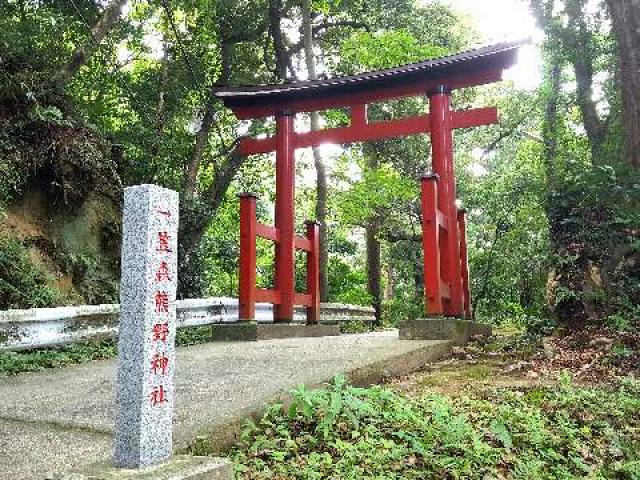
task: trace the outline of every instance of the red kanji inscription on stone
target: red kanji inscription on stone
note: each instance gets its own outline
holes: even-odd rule
[[[157,251],[160,252],[172,252],[171,248],[170,247],[170,237],[168,233],[169,232],[163,231],[162,232],[158,232],[158,242]]]
[[[153,340],[156,341],[158,340],[166,343],[169,330],[167,323],[153,324]]]
[[[161,404],[167,402],[166,394],[163,385],[159,385],[154,387],[151,393],[150,397],[151,405],[156,406]]]
[[[155,311],[158,313],[168,313],[169,309],[169,297],[167,292],[161,291],[155,292]]]
[[[168,265],[165,261],[161,261],[158,269],[156,273],[156,280],[160,282],[164,280],[168,281],[172,280],[169,274],[169,269]]]
[[[157,353],[152,356],[151,362],[151,366],[152,372],[156,375],[160,374],[165,375],[167,371],[169,363],[169,358],[164,355],[164,353]]]

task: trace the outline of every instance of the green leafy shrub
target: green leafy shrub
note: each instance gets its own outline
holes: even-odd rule
[[[273,406],[257,425],[249,425],[244,431],[241,442],[233,453],[239,478],[338,478],[342,479],[371,478],[447,478],[447,472],[455,465],[462,476],[484,471],[497,461],[498,452],[475,431],[463,415],[457,412],[438,395],[429,395],[414,403],[389,389],[378,387],[363,389],[346,385],[343,378],[338,377],[328,389],[308,391],[302,386],[293,392],[294,398],[289,407],[278,405]]]
[[[61,367],[86,362],[92,360],[111,358],[116,355],[116,344],[111,340],[103,340],[105,341],[81,343],[62,347],[16,352],[0,352],[0,374],[7,374],[12,375],[23,372],[32,371],[40,371],[45,369]]]
[[[640,428],[640,383],[632,380],[622,380],[616,388],[578,388],[571,383],[570,377],[563,378],[560,386],[527,390],[499,389],[472,397],[463,396],[451,398],[427,390],[415,398],[409,398],[388,388],[376,387],[366,389],[349,386],[342,377],[337,377],[326,389],[308,390],[301,386],[292,392],[293,400],[289,406],[276,404],[256,423],[248,423],[232,454],[236,467],[236,478],[247,479],[412,479],[498,479],[558,479],[597,478],[639,479],[638,432]]]
[[[355,268],[346,261],[340,255],[340,253],[330,255],[328,268],[329,292],[330,301],[340,303],[371,306],[372,296],[367,292],[366,283],[366,272],[361,268]],[[347,252],[351,255],[355,252]],[[341,249],[344,252],[346,248]]]
[[[407,320],[412,320],[417,318],[424,317],[424,308],[422,303],[418,300],[409,301],[405,299],[395,298],[384,302],[383,303],[382,313],[383,317],[383,323],[388,326],[398,326],[400,322]]]
[[[26,248],[19,240],[0,234],[0,309],[46,307],[55,305],[59,298],[59,292],[47,285],[47,275],[30,261]]]
[[[553,215],[558,225],[554,232],[557,245],[554,258],[555,278],[552,300],[555,312],[561,321],[582,321],[611,318],[634,318],[637,314],[637,306],[640,300],[640,252],[637,232],[640,226],[640,215],[637,208],[640,203],[640,176],[637,171],[626,164],[604,164],[586,168],[580,161],[570,161],[564,172],[564,185],[562,191],[553,192]]]
[[[363,333],[371,331],[372,327],[371,323],[359,320],[347,320],[339,323],[341,333]]]
[[[211,341],[213,336],[212,331],[212,325],[202,325],[193,327],[178,329],[176,335],[176,344],[179,346],[187,346],[205,343]]]
[[[104,264],[104,260],[96,255],[82,253],[59,251],[56,258],[61,268],[72,276],[73,281],[82,297],[87,304],[113,303],[118,302],[119,284],[118,279],[113,276],[112,272],[108,270]]]
[[[50,368],[56,368],[95,360],[113,358],[117,353],[117,343],[113,340],[105,340],[85,342],[64,346],[15,352],[0,352],[0,374],[13,375],[24,372],[33,371],[39,371]],[[199,326],[177,330],[176,337],[176,346],[187,346],[205,343],[211,340],[212,335],[211,326]]]

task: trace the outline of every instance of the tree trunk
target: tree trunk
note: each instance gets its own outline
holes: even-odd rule
[[[222,68],[220,76],[216,82],[212,87],[207,97],[204,113],[199,130],[196,134],[196,138],[193,152],[190,161],[186,164],[182,191],[184,196],[190,198],[195,195],[197,188],[197,179],[199,168],[208,144],[209,138],[214,122],[216,110],[216,105],[214,94],[215,89],[219,87],[228,85],[231,73],[230,68],[231,56],[233,49],[233,45],[223,40],[220,46],[220,51]]]
[[[383,295],[384,300],[390,300],[394,297],[395,291],[395,286],[396,280],[395,271],[393,265],[390,260],[387,265],[386,272],[387,281],[385,286],[384,293],[384,297]]]
[[[575,249],[575,237],[577,232],[571,230],[571,224],[565,221],[572,216],[571,207],[565,202],[561,202],[559,196],[567,194],[561,182],[555,178],[558,167],[558,105],[561,89],[561,67],[558,61],[552,62],[548,79],[550,91],[545,111],[545,118],[543,127],[544,161],[547,184],[546,213],[549,224],[549,232],[552,252],[562,260],[574,255],[575,260],[557,262],[549,279],[548,292],[549,309],[562,324],[575,326],[582,323],[589,317],[589,306],[584,300],[587,287],[585,283],[588,261],[581,249]]]
[[[164,51],[161,66],[161,76],[158,88],[158,98],[156,108],[155,122],[156,132],[156,136],[153,141],[150,151],[152,157],[156,157],[159,153],[165,126],[166,117],[165,106],[165,96],[167,87],[169,64],[168,43],[164,39],[163,44]]]
[[[420,256],[420,248],[414,248],[411,254],[412,261],[413,267],[413,273],[414,287],[415,297],[418,302],[422,302],[424,298],[424,285],[425,287],[424,278],[424,264],[423,259],[421,254]]]
[[[375,310],[376,326],[381,324],[381,269],[381,246],[378,237],[380,226],[379,219],[375,218],[366,226],[366,249],[367,271],[367,289],[372,298],[372,305]]]
[[[594,164],[603,162],[602,149],[606,134],[606,123],[600,119],[593,96],[594,55],[592,46],[593,40],[586,23],[584,9],[586,0],[565,0],[565,10],[569,19],[569,31],[563,35],[566,44],[573,52],[572,59],[576,80],[576,90],[577,100],[589,142],[592,156],[592,160]]]
[[[230,79],[230,64],[233,45],[222,40],[220,49],[222,68],[220,76],[208,95],[200,128],[197,133],[191,158],[185,167],[182,189],[182,199],[180,203],[181,217],[179,232],[180,245],[179,256],[179,264],[181,273],[179,277],[178,294],[181,299],[202,295],[201,277],[202,263],[199,254],[200,243],[211,220],[222,203],[227,188],[242,163],[243,158],[234,151],[229,153],[227,160],[218,165],[215,171],[216,177],[207,191],[198,194],[198,173],[209,142],[209,137],[215,122],[216,104],[212,93],[216,87],[228,84]]]
[[[640,167],[640,0],[607,0],[614,33],[618,41],[620,81],[623,109],[623,120],[627,150],[630,163],[636,167]]]
[[[180,212],[181,218],[179,229],[180,248],[179,253],[179,264],[180,272],[178,290],[179,298],[192,298],[202,295],[202,285],[201,281],[202,263],[199,253],[200,244],[209,224],[224,201],[226,192],[246,157],[239,154],[237,150],[233,150],[228,156],[226,162],[216,170],[216,177],[208,189],[197,196],[186,198],[180,202]]]
[[[210,222],[224,199],[227,189],[245,158],[235,150],[225,153],[225,161],[215,167],[215,177],[210,186],[205,192],[198,193],[198,173],[208,145],[210,132],[216,125],[215,119],[216,105],[213,95],[215,88],[229,84],[231,76],[231,57],[235,44],[249,39],[245,37],[229,37],[220,33],[221,40],[220,49],[222,69],[219,79],[212,88],[207,99],[201,125],[197,133],[193,152],[190,160],[185,166],[183,185],[183,199],[181,203],[180,243],[181,247],[179,261],[182,275],[179,279],[178,291],[181,298],[199,296],[202,291],[201,278],[202,264],[199,254],[200,243]],[[269,32],[274,42],[277,60],[277,75],[280,80],[285,79],[288,62],[287,52],[280,24],[282,12],[282,0],[269,0]]]
[[[545,109],[545,115],[542,134],[543,138],[544,163],[546,176],[547,210],[549,209],[553,201],[553,193],[557,187],[555,176],[557,168],[558,144],[558,105],[561,86],[561,64],[557,61],[551,66],[548,80],[550,90]]]
[[[319,271],[320,289],[320,297],[322,302],[328,301],[328,252],[326,236],[327,208],[328,184],[327,180],[326,167],[319,148],[313,147],[313,155],[316,172],[316,218],[320,225],[320,248],[319,259],[320,267]],[[303,0],[302,5],[303,39],[306,66],[309,80],[316,80],[317,76],[315,60],[313,48],[311,0]],[[317,112],[311,112],[311,131],[321,130],[320,117]]]
[[[116,23],[120,17],[122,8],[127,2],[127,0],[112,0],[105,8],[101,17],[95,25],[91,28],[90,37],[86,42],[75,50],[70,61],[60,70],[55,78],[58,83],[63,86],[68,82],[89,59],[97,47]]]
[[[268,14],[269,22],[269,33],[272,38],[273,42],[276,60],[276,66],[275,71],[276,77],[284,81],[286,78],[288,63],[289,63],[286,45],[281,25],[282,9],[282,0],[269,0]]]
[[[168,46],[167,42],[164,42],[164,52],[161,64],[162,64],[162,71],[158,94],[158,98],[156,110],[156,131],[158,138],[156,141],[162,136],[165,124],[165,96],[168,80]]]
[[[549,308],[560,322],[574,329],[583,326],[585,322],[597,319],[603,313],[602,306],[595,300],[601,289],[601,266],[610,254],[610,250],[597,245],[592,238],[590,228],[597,228],[588,212],[579,206],[583,204],[582,192],[567,188],[566,181],[561,174],[565,160],[558,142],[561,124],[558,108],[562,87],[561,73],[564,55],[568,54],[576,76],[576,102],[580,110],[588,139],[593,163],[606,161],[604,146],[608,133],[609,118],[600,119],[592,97],[596,34],[590,30],[585,15],[585,0],[565,0],[564,5],[568,21],[566,27],[562,27],[562,19],[553,16],[553,0],[547,2],[537,1],[532,2],[532,8],[547,37],[547,86],[549,90],[543,123],[544,163],[547,182],[546,213],[548,219],[551,248],[555,261],[549,276],[548,291]],[[605,208],[600,214],[606,215]]]

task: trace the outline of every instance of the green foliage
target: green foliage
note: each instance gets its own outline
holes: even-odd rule
[[[71,208],[78,207],[90,191],[118,192],[120,181],[103,139],[91,126],[87,125],[81,113],[76,110],[71,98],[53,86],[52,79],[86,33],[86,27],[73,20],[73,13],[55,2],[44,4],[38,2],[9,0],[0,4],[0,48],[3,52],[0,62],[0,100],[2,107],[0,114],[0,173],[9,181],[0,187],[0,205],[7,202],[19,192],[29,178],[36,177],[42,190],[51,193],[52,200]],[[91,2],[87,2],[84,13],[89,20],[94,19],[99,8]]]
[[[452,398],[429,391],[415,398],[409,398],[384,387],[358,388],[346,384],[343,378],[339,377],[325,389],[308,390],[301,386],[292,392],[293,398],[289,406],[274,404],[257,423],[248,423],[232,455],[236,465],[236,478],[248,479],[375,478],[470,478],[548,479],[597,478],[636,479],[640,475],[637,432],[640,425],[637,412],[640,407],[640,384],[633,380],[623,380],[614,388],[575,387],[566,376],[560,386],[527,390],[498,389],[484,395]]]
[[[25,98],[38,99],[47,93],[44,87],[56,68],[70,53],[74,42],[80,38],[81,26],[69,22],[65,9],[57,8],[54,2],[42,3],[31,1],[6,0],[0,3],[0,49],[3,53],[0,61],[0,100],[5,101]]]
[[[209,342],[212,338],[212,325],[203,325],[201,326],[177,329],[176,340],[176,345],[181,346],[189,346]]]
[[[372,330],[372,326],[370,322],[366,322],[358,320],[348,320],[346,321],[341,321],[339,325],[341,333],[345,334],[358,333],[364,333],[368,332]]]
[[[27,249],[19,240],[0,234],[0,309],[46,307],[55,305],[59,300],[59,296],[56,290],[47,285],[49,279],[44,272],[31,261]]]
[[[371,297],[367,292],[365,287],[366,283],[366,274],[361,268],[354,268],[337,255],[331,255],[329,262],[329,295],[332,302],[360,305],[371,305]]]
[[[239,208],[234,202],[228,201],[222,207],[216,216],[216,220],[207,231],[202,245],[203,259],[205,270],[205,282],[208,287],[205,293],[212,296],[237,296],[239,245]],[[231,191],[230,197],[234,196]]]
[[[607,316],[604,320],[604,324],[616,330],[621,331],[625,331],[629,330],[633,328],[632,322],[630,321],[629,317],[618,314],[614,314]],[[634,316],[638,316],[637,314]]]
[[[98,192],[107,195],[113,196],[120,192],[120,180],[115,164],[107,151],[106,145],[95,131],[83,125],[70,115],[65,113],[57,106],[31,106],[27,102],[13,104],[10,113],[0,113],[0,173],[6,173],[7,182],[0,187],[0,205],[6,204],[22,192],[27,183],[31,180],[34,187],[48,195],[52,204],[62,206],[71,212],[79,208],[91,192]]]
[[[28,118],[33,121],[38,122],[43,122],[55,125],[71,127],[72,123],[67,119],[59,108],[55,106],[48,106],[44,107],[40,105],[35,105],[33,109],[28,112]]]
[[[406,201],[417,198],[417,186],[415,180],[405,178],[390,165],[382,165],[379,169],[365,171],[362,179],[354,184],[351,189],[342,196],[339,207],[344,223],[360,225],[368,219],[378,216],[384,211],[402,208]]]
[[[549,266],[549,226],[544,207],[545,173],[540,156],[540,144],[526,137],[526,132],[537,129],[537,120],[531,112],[539,107],[537,93],[519,92],[509,85],[495,87],[478,96],[480,104],[497,103],[501,113],[501,127],[478,128],[457,137],[457,170],[459,195],[467,212],[467,222],[471,288],[476,316],[490,322],[499,323],[514,316],[523,319],[547,315],[545,292]],[[500,129],[514,128],[512,134],[502,140],[498,149],[482,149],[500,136]]]
[[[93,255],[79,253],[65,252],[63,253],[57,252],[57,259],[62,269],[72,276],[74,284],[84,300],[89,304],[112,303],[118,303],[119,283],[112,273],[106,270],[101,264],[100,260]]]
[[[633,319],[638,315],[637,306],[640,302],[640,250],[638,246],[637,233],[640,229],[640,215],[637,207],[640,203],[640,174],[629,166],[615,163],[585,168],[580,162],[574,161],[567,164],[561,189],[552,193],[552,213],[555,217],[554,236],[561,247],[556,250],[554,262],[558,277],[564,280],[557,283],[554,301],[557,310],[577,321],[585,314],[604,318],[614,315]],[[589,312],[583,312],[581,305],[586,305]]]
[[[360,70],[375,70],[383,68],[389,68],[404,64],[411,63],[445,55],[447,53],[447,49],[422,43],[409,31],[400,29],[388,31],[371,33],[367,32],[355,33],[342,43],[340,61],[337,68],[344,72],[355,73]]]
[[[384,325],[392,327],[398,327],[400,323],[406,320],[413,320],[419,318],[424,317],[424,309],[423,302],[418,298],[407,299],[398,296],[394,298],[383,302],[383,321]]]
[[[329,258],[328,272],[329,286],[329,301],[334,302],[361,305],[371,305],[371,297],[366,288],[366,274],[363,264],[363,252],[358,242],[348,238],[348,230],[342,225],[330,229],[328,242]]]
[[[117,355],[117,343],[112,340],[102,340],[72,344],[67,346],[12,352],[0,352],[0,375],[13,375],[24,372],[41,371],[46,369],[63,367],[75,364],[85,363],[89,361],[113,358]],[[196,327],[178,329],[176,336],[176,345],[181,346],[197,345],[211,341],[212,335],[211,326],[200,326]]]
[[[38,371],[51,368],[57,368],[90,361],[111,358],[115,356],[117,352],[116,346],[114,342],[109,340],[98,342],[80,343],[62,347],[28,351],[16,352],[0,352],[0,374],[12,375],[23,372]]]

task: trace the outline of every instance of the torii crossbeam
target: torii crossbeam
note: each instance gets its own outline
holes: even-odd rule
[[[274,303],[274,322],[292,322],[295,304],[307,306],[307,324],[319,321],[318,240],[317,224],[308,223],[306,238],[296,236],[294,222],[295,150],[327,143],[343,144],[430,133],[432,153],[432,174],[422,178],[423,235],[426,313],[431,316],[471,317],[471,309],[467,264],[464,214],[456,206],[456,187],[453,157],[453,130],[497,123],[498,117],[496,108],[484,108],[461,111],[451,111],[451,91],[458,89],[501,81],[503,71],[515,62],[517,50],[523,42],[509,42],[475,49],[460,54],[358,75],[291,84],[222,88],[215,93],[240,120],[276,116],[276,135],[262,139],[244,138],[238,147],[243,155],[276,152],[276,185],[275,228],[260,224],[255,220],[255,196],[241,195],[240,304],[240,319],[254,320],[256,300]],[[367,104],[400,98],[426,95],[429,99],[429,114],[388,121],[368,122]],[[341,107],[350,108],[350,122],[348,126],[301,133],[294,131],[295,113],[326,110]],[[275,241],[275,289],[256,289],[255,241],[256,235]],[[295,248],[307,251],[307,293],[295,293]]]

